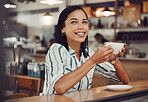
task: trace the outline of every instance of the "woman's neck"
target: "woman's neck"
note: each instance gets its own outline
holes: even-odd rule
[[[67,44],[74,50],[76,51],[74,52],[79,52],[80,50],[81,43],[75,43],[71,44]]]
[[[79,56],[81,43],[71,43],[73,44],[69,43],[69,45],[74,51],[75,49],[76,56],[78,60],[80,60]]]

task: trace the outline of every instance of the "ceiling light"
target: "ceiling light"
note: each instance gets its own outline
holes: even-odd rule
[[[115,12],[111,11],[108,7],[105,7],[104,11],[103,9],[103,14],[104,16],[108,16],[115,15]]]
[[[95,12],[94,13],[95,16],[98,17],[103,17],[104,15],[103,16],[102,11],[105,9],[103,8],[97,8]]]
[[[54,17],[48,12],[44,14],[42,18],[42,25],[47,26],[49,26],[53,24]]]
[[[101,17],[106,16],[107,17],[108,16],[115,15],[115,12],[110,10],[108,7],[104,7],[106,8],[97,8],[95,12],[94,13],[96,17]]]
[[[42,16],[53,16],[48,12],[47,12]]]
[[[61,0],[41,0],[40,3],[45,4],[52,5],[62,3],[64,2]]]
[[[10,0],[6,0],[4,4],[4,7],[7,8],[16,8],[16,5],[12,2]]]

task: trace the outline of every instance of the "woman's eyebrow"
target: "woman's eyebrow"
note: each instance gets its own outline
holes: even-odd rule
[[[79,20],[76,18],[71,18],[70,21],[73,20]],[[85,20],[89,20],[87,19],[82,19]]]
[[[73,20],[77,20],[77,18],[71,18],[70,21]]]
[[[87,19],[82,19],[85,20],[89,20]]]

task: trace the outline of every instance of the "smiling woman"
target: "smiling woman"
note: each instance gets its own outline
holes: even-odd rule
[[[78,26],[77,22],[78,23],[81,24],[82,22],[82,21],[78,22],[78,19],[80,19],[79,14],[75,13],[78,14],[73,17],[71,15],[70,19],[69,17],[71,13],[72,12],[76,10],[80,11],[83,15],[83,20],[85,20],[86,23],[86,20],[88,24],[88,18],[88,17],[85,11],[80,7],[76,6],[71,6],[73,7],[69,7],[66,9],[62,11],[64,12],[61,12],[58,22],[55,35],[56,37],[56,42],[62,44],[64,46],[65,46],[66,49],[69,50],[67,40],[66,34],[64,30],[68,30],[66,31],[71,30],[72,30],[72,28],[70,28],[69,26],[71,25],[72,27],[73,25],[73,30],[74,29],[74,25],[76,30],[76,25]],[[81,50],[83,53],[86,58],[85,48],[88,48],[84,46],[88,46],[88,38],[89,37],[85,36],[86,37],[85,42],[84,40],[81,44]],[[89,25],[87,24],[86,24],[87,27]],[[66,28],[67,26],[70,29]],[[84,27],[83,30],[84,32]],[[85,17],[84,15],[85,13]],[[68,25],[66,25],[67,23]]]
[[[88,25],[88,23],[87,18],[85,14],[82,10],[76,10],[74,11],[72,12],[74,13],[69,14],[68,17],[65,22],[65,26],[62,30],[62,33],[65,33],[67,40],[68,45],[70,45],[70,46],[74,44],[74,43],[77,44],[81,44],[82,41],[83,43],[86,38],[88,34],[88,28],[89,30]]]
[[[99,74],[115,81],[118,82],[128,83],[129,81],[126,71],[124,67],[116,57],[117,56],[123,54],[120,51],[117,55],[113,54],[114,49],[110,47],[112,46],[107,46],[105,45],[97,51],[95,52],[88,48],[88,33],[89,29],[88,24],[88,17],[86,13],[81,7],[77,6],[72,6],[64,9],[60,14],[57,26],[55,35],[56,41],[56,43],[52,44],[52,45],[48,51],[46,58],[45,79],[43,93],[41,93],[41,95],[54,94],[65,94],[63,93],[79,90],[87,89],[91,88],[92,80],[95,67],[96,68]],[[113,65],[107,62],[109,60],[116,62]],[[122,51],[125,52],[125,48],[123,46]]]

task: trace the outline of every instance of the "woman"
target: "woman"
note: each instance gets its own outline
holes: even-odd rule
[[[77,91],[75,90],[89,89],[91,86],[93,74],[95,68],[103,75],[111,79],[116,80],[115,76],[117,75],[119,80],[124,83],[128,83],[129,81],[128,76],[123,66],[118,59],[116,60],[115,60],[117,55],[113,55],[113,50],[110,46],[106,47],[105,44],[102,48],[95,52],[88,48],[88,33],[89,29],[88,24],[88,18],[86,12],[81,8],[77,6],[72,6],[74,7],[68,7],[62,11],[59,17],[59,18],[56,31],[56,43],[52,44],[52,45],[49,50],[46,57],[45,79],[43,93],[41,94],[45,95],[50,94],[63,94],[66,92]],[[109,63],[107,61],[109,60],[113,62],[113,66]],[[123,53],[125,51],[124,47],[123,49]],[[113,70],[115,67],[116,71]],[[118,54],[122,54],[121,52]]]
[[[94,50],[95,51],[96,51],[103,46],[105,42],[108,42],[108,40],[103,37],[104,36],[99,33],[97,33],[95,35],[94,34],[95,42],[91,43],[91,44],[90,48]]]

